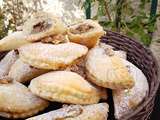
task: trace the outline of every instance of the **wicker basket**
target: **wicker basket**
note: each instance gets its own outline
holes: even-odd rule
[[[127,59],[141,69],[145,75],[147,77],[150,89],[149,93],[148,94],[142,103],[133,111],[131,111],[126,115],[119,120],[148,120],[150,115],[152,111],[153,110],[155,97],[159,86],[160,80],[158,80],[159,76],[159,74],[158,65],[156,60],[151,51],[147,48],[146,48],[138,42],[135,40],[120,34],[115,32],[107,31],[107,34],[103,37],[102,38],[102,42],[111,45],[117,49],[126,51],[127,53]]]
[[[155,96],[159,86],[160,81],[158,79],[158,74],[159,76],[158,69],[158,65],[151,51],[147,48],[146,48],[138,42],[133,39],[130,38],[115,32],[107,31],[107,34],[101,38],[103,42],[108,44],[111,45],[117,49],[126,51],[127,53],[127,59],[141,69],[145,75],[147,77],[150,89],[149,93],[148,94],[142,103],[133,111],[131,111],[126,115],[119,120],[145,120],[149,119],[149,117],[153,109],[154,105]],[[110,106],[109,120],[114,120],[114,110],[112,97],[110,97],[109,98],[108,102],[111,103]],[[0,53],[0,58],[1,60],[6,53],[7,52],[2,52],[4,53]],[[57,109],[59,105],[57,102]],[[111,96],[111,91],[109,91],[110,95]],[[4,118],[0,118],[0,120],[1,120]]]

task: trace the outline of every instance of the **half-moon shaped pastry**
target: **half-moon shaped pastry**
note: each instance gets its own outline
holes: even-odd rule
[[[39,113],[37,112],[41,111],[47,107],[49,103],[46,101],[34,95],[30,92],[28,88],[21,84],[17,82],[9,83],[5,82],[1,82],[2,81],[6,81],[4,80],[8,78],[4,78],[0,80],[0,112],[0,116],[8,118],[24,118],[29,117],[33,115]]]
[[[47,72],[49,72],[48,70],[40,69],[35,68],[23,62],[19,59],[12,65],[12,66],[9,72],[8,76],[10,77],[15,81],[23,83],[28,82],[32,79],[38,76]]]
[[[66,28],[61,19],[51,14],[44,12],[38,12],[36,13],[29,19],[25,22],[23,28],[23,32],[27,34],[28,35],[27,40],[32,42],[39,41],[43,38],[53,35],[61,34],[65,34],[66,32]]]
[[[7,51],[18,48],[19,47],[26,44],[30,43],[30,42],[26,40],[26,36],[22,31],[18,31],[18,32],[11,33],[11,34],[7,36],[0,40],[0,51]]]
[[[8,53],[6,55],[0,62],[0,77],[8,75],[9,71],[11,67],[15,62],[18,58],[18,54],[13,50]]]
[[[145,76],[140,69],[139,70],[136,66],[129,62],[125,60],[123,60],[123,63],[127,66],[128,70],[133,77],[135,81],[135,86],[133,88],[124,90],[113,90],[113,96],[115,111],[115,117],[118,119],[127,114],[130,110],[134,110],[134,108],[135,108],[143,101],[149,90],[149,88],[147,80]]]
[[[69,27],[68,32],[68,36],[70,41],[73,42],[81,44],[86,46],[90,48],[94,47],[97,43],[98,41],[99,43],[99,38],[105,33],[103,29],[98,23],[98,22],[91,20],[86,20],[78,24],[76,24],[74,25]]]
[[[98,103],[102,95],[102,93],[100,89],[98,89],[85,80],[85,79],[76,73],[68,71],[53,71],[55,72],[50,72],[42,75],[38,77],[33,79],[30,84],[29,87],[32,92],[38,96],[39,96],[50,101],[55,101],[64,103],[79,104],[89,104]]]
[[[88,48],[84,46],[74,43],[70,43],[64,43],[56,45],[43,43],[35,43],[23,46],[19,49],[20,57],[21,60],[37,68],[44,69],[49,69],[56,70],[61,68],[65,68],[66,66],[71,64],[75,60],[83,56],[88,53]]]
[[[134,82],[133,78],[129,73],[126,66],[124,64],[122,60],[124,60],[123,59],[117,56],[111,54],[107,55],[104,49],[101,48],[97,46],[97,47],[91,49],[88,54],[87,57],[86,66],[87,72],[87,76],[89,80],[99,86],[107,88],[116,89],[120,89],[131,88],[134,86]]]
[[[37,116],[27,119],[28,120],[107,120],[108,116],[108,111],[109,107],[107,103],[98,103],[100,104],[86,105],[87,106],[76,105],[64,106],[63,108],[53,111]]]

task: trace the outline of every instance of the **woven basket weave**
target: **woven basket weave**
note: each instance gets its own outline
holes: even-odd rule
[[[146,48],[137,41],[128,37],[115,32],[107,31],[106,35],[101,38],[101,41],[114,47],[119,50],[123,50],[127,52],[127,59],[141,69],[147,78],[149,84],[150,90],[148,94],[148,96],[146,96],[144,100],[134,111],[130,111],[127,115],[123,116],[120,120],[148,120],[150,115],[152,111],[153,110],[155,97],[159,86],[160,80],[158,80],[159,73],[158,66],[157,62],[151,51],[147,48]]]
[[[150,115],[152,111],[153,110],[155,97],[159,86],[160,81],[158,79],[158,74],[159,76],[158,69],[158,65],[156,61],[156,60],[152,54],[152,52],[147,48],[146,48],[138,42],[135,40],[115,32],[107,31],[107,34],[101,38],[101,41],[114,47],[119,50],[123,50],[127,52],[127,59],[141,69],[145,75],[147,77],[150,89],[149,93],[148,94],[144,100],[135,110],[130,112],[119,120],[148,120]],[[2,59],[7,52],[1,52],[0,55],[0,59]],[[110,119],[113,120],[114,120],[114,112],[110,113]],[[113,109],[113,99],[112,101],[112,106],[109,107],[112,109]],[[0,120],[2,120],[2,118],[0,118]]]

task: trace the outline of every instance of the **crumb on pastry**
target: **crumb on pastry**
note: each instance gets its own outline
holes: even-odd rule
[[[74,29],[72,27],[71,32],[74,34],[81,34],[89,31],[93,29],[94,27],[93,26],[86,23],[84,24],[82,24],[78,26],[78,27]]]

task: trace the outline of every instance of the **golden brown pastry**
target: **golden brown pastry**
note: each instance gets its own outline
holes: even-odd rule
[[[66,68],[66,66],[70,65],[75,60],[83,56],[88,53],[88,48],[84,46],[74,43],[70,43],[70,42],[68,43],[64,43],[56,45],[43,43],[35,43],[27,45],[24,46],[19,49],[20,57],[21,60],[30,65],[40,69],[49,69],[56,70],[62,68]]]
[[[105,32],[104,32],[102,27],[98,24],[98,22],[91,20],[86,20],[82,22],[81,23],[70,26],[67,33],[68,33],[69,40],[72,42],[78,43],[86,46],[90,48],[94,47],[99,41],[100,37],[103,35],[104,35]]]
[[[39,113],[37,112],[41,111],[47,107],[49,103],[46,101],[32,94],[28,89],[28,88],[21,84],[17,82],[13,82],[13,83],[7,78],[1,78],[0,83],[0,116],[8,118],[24,118],[29,117],[33,115]]]
[[[60,109],[53,111],[37,116],[27,119],[28,120],[107,120],[108,114],[108,108],[109,108],[107,103],[98,103],[100,104],[86,105],[88,106],[74,105],[66,106]]]
[[[8,75],[9,71],[11,67],[18,58],[18,53],[17,55],[16,51],[13,50],[8,53],[6,55],[0,62],[0,77]]]
[[[27,40],[33,42],[39,41],[43,38],[56,35],[61,34],[65,34],[66,32],[66,28],[62,21],[61,20],[61,19],[56,16],[53,15],[46,12],[38,12],[36,13],[29,19],[25,22],[23,28],[23,32],[28,35]]]
[[[126,66],[123,64],[122,60],[123,59],[119,57],[114,55],[112,52],[109,52],[107,55],[104,49],[97,46],[97,47],[91,49],[88,54],[87,57],[86,66],[87,72],[87,76],[89,80],[99,86],[107,88],[116,89],[120,89],[131,88],[134,86],[134,82],[133,78],[129,73]]]
[[[118,119],[125,115],[130,111],[128,110],[134,110],[134,108],[136,108],[143,100],[149,91],[149,88],[147,80],[145,76],[140,69],[139,70],[136,66],[129,62],[125,60],[123,60],[123,62],[127,67],[129,72],[133,77],[135,82],[135,86],[133,88],[124,90],[113,90],[113,96],[115,111],[115,117]]]
[[[12,33],[11,34],[7,36],[0,40],[0,51],[7,51],[15,49],[23,45],[30,43],[30,42],[26,40],[26,36],[27,37],[24,32],[20,31]]]
[[[16,61],[12,66],[9,72],[8,76],[10,77],[15,81],[23,83],[28,82],[32,79],[38,76],[47,72],[49,72],[49,70],[39,69],[33,67],[23,62],[19,59],[16,60]]]
[[[42,75],[32,80],[29,86],[30,89],[34,94],[50,101],[55,101],[64,103],[79,104],[89,104],[98,103],[102,95],[102,93],[100,89],[98,89],[85,80],[85,79],[76,73],[68,71],[53,71],[55,72],[50,72]]]

